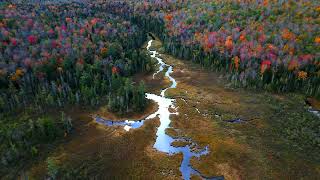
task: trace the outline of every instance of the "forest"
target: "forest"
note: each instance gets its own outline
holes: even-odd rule
[[[230,81],[236,86],[280,92],[299,91],[307,95],[319,98],[319,75],[320,71],[319,66],[320,39],[319,28],[319,3],[315,1],[239,1],[232,0],[212,1],[176,1],[159,0],[155,1],[141,1],[127,0],[125,1],[114,1],[107,5],[111,10],[127,19],[131,19],[142,27],[157,34],[164,42],[166,51],[177,57],[200,63],[204,67],[218,71],[226,72]]]
[[[58,112],[63,110],[67,105],[92,106],[107,104],[112,111],[120,113],[126,113],[130,111],[139,111],[143,110],[147,102],[144,97],[145,89],[143,82],[136,84],[132,82],[131,77],[134,73],[151,71],[153,67],[149,58],[144,51],[139,49],[146,39],[146,33],[131,23],[115,15],[101,12],[95,5],[87,9],[83,4],[73,3],[54,5],[19,4],[15,5],[2,3],[0,12],[1,26],[0,86],[1,138],[1,163],[5,166],[19,161],[19,159],[30,154],[36,154],[37,147],[41,142],[50,141],[61,135],[60,130],[68,133],[71,129],[69,122],[62,118],[62,125],[49,117],[38,118],[33,119],[30,115],[43,113],[49,109],[54,109]],[[37,134],[39,130],[49,134],[45,135]],[[18,114],[22,117],[15,120]],[[44,141],[37,138],[45,138]],[[27,149],[29,153],[23,152]]]
[[[203,179],[255,179],[269,175],[271,179],[298,178],[312,179],[320,176],[319,165],[320,133],[320,3],[315,0],[308,1],[254,0],[120,0],[5,0],[0,2],[0,179],[14,179],[25,176],[35,179],[91,179],[117,178],[192,179],[197,176]],[[72,142],[85,142],[85,147],[79,153],[83,160],[72,160],[76,155],[70,152],[66,159],[52,157],[67,154],[69,145],[73,148]],[[264,164],[256,173],[249,174],[250,168]],[[104,142],[94,139],[110,132]],[[164,172],[163,166],[176,170]],[[158,137],[164,147],[157,147]],[[92,133],[89,141],[85,129]],[[217,157],[210,152],[218,148]],[[271,167],[273,163],[287,168]],[[167,157],[162,157],[159,152],[167,153]],[[129,164],[136,160],[142,164]],[[158,152],[150,153],[149,147]],[[138,155],[131,158],[130,152]],[[308,169],[303,173],[297,169]],[[149,120],[159,118],[155,123]],[[147,172],[154,172],[154,178]],[[182,160],[177,156],[182,153]],[[138,144],[130,145],[131,141]]]

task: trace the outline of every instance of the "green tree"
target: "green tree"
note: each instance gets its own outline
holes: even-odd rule
[[[128,77],[125,81],[124,89],[125,93],[126,110],[128,112],[129,110],[129,106],[131,101],[130,97],[130,93],[131,94],[133,89],[132,80],[129,78]]]
[[[108,55],[113,57],[113,58],[117,59],[121,57],[121,53],[123,52],[123,49],[120,43],[116,42],[115,42],[111,44],[108,50]]]
[[[146,104],[145,93],[145,85],[143,81],[140,81],[136,94],[136,98],[135,107],[136,107],[138,111],[142,111],[144,108]]]

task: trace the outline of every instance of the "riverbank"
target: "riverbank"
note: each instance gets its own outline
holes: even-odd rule
[[[302,123],[301,119],[317,120],[317,117],[308,112],[308,107],[304,104],[305,97],[297,94],[276,94],[239,89],[233,89],[221,75],[207,70],[196,64],[186,61],[182,61],[169,55],[163,55],[165,62],[174,66],[175,70],[172,76],[177,80],[178,84],[177,88],[168,90],[167,94],[171,97],[176,98],[178,110],[180,115],[173,118],[172,127],[181,131],[169,133],[181,137],[189,137],[203,145],[208,145],[212,152],[207,155],[200,158],[200,161],[194,158],[191,165],[207,176],[211,176],[224,175],[226,179],[254,179],[258,177],[268,177],[272,179],[297,178],[314,178],[319,177],[320,172],[319,165],[319,156],[313,146],[309,146],[308,142],[301,142],[303,136],[307,136],[307,134],[301,134],[300,140],[295,140],[296,136],[287,133],[292,133],[292,130],[302,130],[304,126],[310,130],[316,127],[318,123],[308,126],[308,122]]]
[[[84,178],[95,177],[99,179],[108,178],[115,178],[124,179],[129,177],[134,178],[142,178],[151,179],[153,178],[162,179],[168,174],[173,179],[180,179],[179,170],[175,167],[179,167],[179,163],[182,159],[180,154],[173,156],[168,156],[155,150],[153,146],[155,139],[154,135],[159,124],[158,118],[151,119],[145,122],[141,128],[131,130],[127,132],[120,128],[111,127],[99,125],[90,117],[88,112],[78,112],[73,115],[73,120],[75,128],[73,133],[67,136],[65,140],[59,144],[56,144],[46,156],[41,158],[38,162],[34,162],[24,174],[30,178],[40,179],[45,178],[48,172],[47,165],[47,159],[54,159],[59,168],[60,172],[67,172],[75,177]],[[67,174],[63,174],[65,178]]]
[[[34,163],[28,171],[24,175],[37,179],[45,177],[48,172],[47,165],[47,159],[54,159],[62,172],[68,171],[69,174],[78,173],[72,177],[74,178],[80,175],[83,177],[91,177],[104,178],[108,177],[113,178],[143,177],[148,179],[153,178],[162,179],[168,175],[173,179],[178,179],[181,175],[178,168],[182,158],[181,154],[177,154],[169,157],[165,153],[161,153],[152,148],[155,141],[155,129],[159,126],[159,122],[156,117],[148,120],[138,129],[133,129],[128,132],[124,131],[122,127],[117,128],[100,125],[96,123],[92,115],[97,112],[101,112],[101,109],[88,111],[84,109],[83,112],[73,113],[75,123],[75,128],[74,133],[67,137],[67,141],[54,148],[47,158],[42,159],[38,163]],[[136,114],[136,117],[143,117],[158,107],[154,103],[142,114]],[[155,90],[151,83],[145,82],[149,93],[149,86],[159,93],[161,88]],[[144,79],[153,79],[152,74],[145,74]],[[167,84],[159,80],[156,88],[161,84]],[[163,76],[159,74],[159,79]],[[87,174],[82,173],[87,172]]]
[[[123,121],[127,120],[131,121],[132,120],[140,120],[144,119],[149,116],[149,115],[154,113],[158,109],[158,105],[152,101],[148,101],[147,106],[144,110],[143,112],[130,112],[123,114],[117,114],[112,112],[108,110],[107,106],[104,106],[100,108],[95,112],[93,114],[94,118],[96,116],[102,117],[101,118],[115,122]]]
[[[177,88],[167,90],[166,95],[176,99],[175,106],[180,115],[171,115],[170,127],[165,130],[170,137],[191,139],[201,147],[208,147],[209,153],[199,158],[193,157],[190,165],[206,177],[223,176],[227,179],[255,179],[259,177],[264,177],[268,179],[303,178],[312,179],[320,176],[319,157],[316,149],[312,149],[296,144],[287,138],[283,130],[290,131],[291,123],[301,119],[300,115],[308,114],[304,101],[304,97],[294,94],[282,95],[251,91],[242,89],[234,89],[228,85],[223,77],[215,73],[204,69],[197,65],[187,61],[182,61],[171,56],[162,54],[161,56],[167,64],[174,66],[174,70],[171,75],[177,82]],[[183,158],[181,153],[169,156],[168,154],[157,151],[154,147],[157,128],[160,124],[158,118],[148,120],[139,128],[124,132],[123,127],[119,128],[97,125],[87,112],[82,115],[78,114],[74,121],[82,122],[76,126],[75,133],[69,136],[67,141],[56,148],[49,157],[56,159],[58,164],[67,169],[75,169],[81,172],[86,171],[90,177],[128,178],[159,179],[181,179],[182,174],[179,170]],[[28,174],[32,177],[41,178],[45,176],[47,171],[45,159],[37,164],[33,165]],[[155,82],[163,77],[165,73],[158,73],[153,82],[145,81],[147,86],[159,95],[161,93],[154,86],[162,89],[170,80]],[[161,42],[156,40],[151,48],[161,51]],[[181,141],[170,144],[176,147],[181,147],[187,144]],[[145,77],[145,79],[153,79],[152,74]],[[192,176],[192,179],[198,179],[198,176]]]
[[[153,146],[153,148],[160,152],[165,153],[170,156],[182,153],[183,157],[181,164],[179,169],[182,175],[183,179],[189,180],[192,175],[195,175],[201,177],[205,177],[200,172],[193,168],[190,164],[190,160],[194,157],[198,158],[205,155],[209,153],[209,150],[207,146],[204,147],[200,146],[190,138],[180,138],[172,137],[166,133],[166,129],[170,128],[171,120],[172,116],[180,115],[175,106],[176,99],[167,98],[165,95],[167,90],[175,89],[177,85],[176,80],[170,75],[174,72],[172,66],[164,62],[159,53],[155,50],[151,50],[152,45],[154,41],[150,39],[146,48],[150,54],[151,57],[157,60],[159,66],[159,70],[152,75],[153,79],[160,73],[165,72],[165,78],[170,81],[170,86],[167,87],[161,90],[160,95],[156,94],[146,93],[146,98],[152,100],[158,104],[158,110],[154,113],[150,115],[146,118],[142,120],[134,121],[128,121],[128,120],[120,122],[118,121],[114,122],[100,117],[99,116],[95,117],[95,121],[103,125],[110,127],[122,127],[126,131],[130,131],[130,129],[139,129],[145,122],[159,116],[160,124],[157,129],[156,136],[156,140]],[[178,146],[174,145],[181,141],[189,143],[187,144]]]

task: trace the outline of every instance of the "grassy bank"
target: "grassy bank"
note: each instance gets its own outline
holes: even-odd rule
[[[180,131],[171,130],[170,134],[189,137],[203,145],[209,145],[211,153],[200,158],[200,160],[193,159],[193,166],[208,176],[224,175],[226,179],[255,179],[260,176],[269,179],[298,178],[316,179],[320,174],[319,165],[320,156],[318,155],[319,147],[319,119],[308,111],[304,101],[306,96],[295,94],[275,94],[250,90],[245,90],[240,88],[234,89],[223,76],[203,68],[190,62],[182,61],[166,54],[164,58],[167,63],[174,66],[173,77],[178,81],[177,89],[170,89],[167,94],[177,99],[177,106],[180,115],[173,118],[172,127]],[[241,119],[241,123],[230,123],[229,120]]]

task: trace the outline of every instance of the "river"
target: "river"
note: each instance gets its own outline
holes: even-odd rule
[[[169,89],[176,88],[177,84],[176,80],[170,75],[173,71],[173,67],[165,63],[158,52],[153,50],[150,50],[153,40],[150,40],[146,48],[151,55],[150,56],[158,61],[159,69],[156,73],[152,74],[154,79],[155,75],[167,69],[165,76],[170,80],[171,84],[170,86],[162,90],[159,95],[148,93],[146,93],[146,98],[152,100],[158,104],[158,110],[154,113],[150,115],[145,119],[132,121],[126,120],[127,121],[117,122],[113,121],[104,119],[100,116],[95,117],[96,122],[109,126],[123,126],[124,130],[129,131],[132,129],[140,128],[146,120],[152,119],[158,116],[160,120],[160,125],[157,129],[156,136],[156,140],[153,146],[158,151],[166,153],[170,155],[181,153],[183,154],[183,159],[179,168],[184,180],[189,180],[192,175],[198,176],[204,179],[223,179],[223,177],[215,177],[209,178],[204,176],[198,171],[191,166],[190,162],[191,158],[196,157],[198,158],[209,153],[209,148],[207,147],[201,148],[194,142],[189,138],[174,138],[166,134],[165,132],[167,128],[170,128],[171,118],[170,120],[171,115],[179,115],[178,109],[175,106],[175,99],[170,99],[165,96],[165,92]],[[179,141],[187,142],[188,145],[176,147],[172,146],[172,142]],[[170,112],[170,109],[174,110],[174,112]]]

